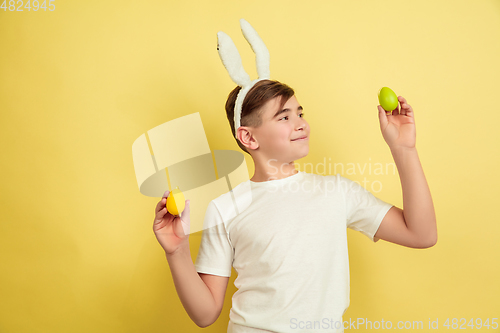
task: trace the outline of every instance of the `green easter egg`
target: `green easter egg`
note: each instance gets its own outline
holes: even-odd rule
[[[396,94],[391,89],[387,87],[382,87],[384,88],[381,88],[378,94],[379,103],[385,111],[392,111],[397,108],[399,102]]]

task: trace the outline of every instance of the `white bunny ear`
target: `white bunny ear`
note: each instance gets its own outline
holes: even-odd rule
[[[250,45],[253,51],[256,55],[256,63],[257,71],[259,79],[270,79],[270,57],[269,52],[266,46],[256,31],[247,21],[242,18],[240,21],[241,29],[244,36]]]
[[[240,19],[240,23],[243,34],[256,56],[256,61],[257,71],[259,78],[255,80],[251,81],[249,76],[245,71],[243,67],[240,55],[232,40],[228,35],[221,31],[217,32],[218,40],[218,44],[217,48],[220,57],[232,80],[241,87],[242,87],[238,93],[235,103],[234,112],[234,128],[236,133],[241,124],[241,115],[242,105],[246,95],[253,86],[260,80],[270,79],[270,69],[269,71],[270,58],[268,50],[264,43],[253,27],[245,19]]]
[[[220,30],[217,34],[218,40],[218,45],[217,49],[220,57],[232,80],[237,84],[242,87],[250,84],[251,82],[249,75],[245,71],[243,67],[241,57],[234,43],[230,37],[225,33]]]

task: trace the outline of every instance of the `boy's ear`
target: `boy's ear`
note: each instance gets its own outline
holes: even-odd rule
[[[240,126],[236,134],[239,140],[246,148],[250,150],[254,150],[258,148],[259,144],[252,132],[251,130],[252,129],[245,126]]]

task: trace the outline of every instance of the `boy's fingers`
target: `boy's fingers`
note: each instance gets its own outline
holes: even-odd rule
[[[180,217],[182,227],[184,234],[185,235],[189,234],[190,230],[190,200],[186,200],[185,203],[185,208],[181,215],[181,219]]]
[[[190,200],[185,200],[185,207],[182,213],[181,214],[181,220],[188,221],[190,221]]]
[[[180,218],[181,222],[182,231],[185,237],[188,233],[189,234],[191,222],[191,216],[190,218],[191,212],[191,204],[190,200],[186,200],[184,210],[181,214]]]
[[[388,123],[386,111],[383,109],[381,105],[378,105],[379,115],[379,121],[381,129],[384,129],[387,125]]]
[[[157,205],[155,209],[155,213],[157,213],[164,207],[165,207],[166,202],[166,198],[167,198],[170,192],[171,191],[167,191],[169,190],[165,191],[163,195],[161,200],[157,203]]]
[[[162,209],[164,206],[165,208],[166,203],[166,199],[164,198],[162,198],[157,204],[155,209],[155,213],[156,213]]]
[[[160,210],[161,211],[158,211],[155,217],[154,224],[157,224],[161,222],[164,216],[167,212],[166,206],[165,208]]]

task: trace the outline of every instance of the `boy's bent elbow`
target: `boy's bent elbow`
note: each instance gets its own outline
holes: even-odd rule
[[[425,248],[429,248],[435,246],[437,243],[437,237],[432,239],[427,243]]]
[[[196,323],[197,326],[201,328],[205,328],[211,325],[211,323],[206,323],[208,324],[202,323]]]
[[[417,247],[415,248],[425,249],[430,248],[437,244],[437,235],[436,235],[433,237],[428,239],[423,242]]]
[[[216,321],[219,317],[222,309],[218,310],[217,312],[215,307],[210,307],[209,309],[210,313],[206,313],[206,311],[203,315],[199,314],[196,318],[191,317],[191,318],[196,325],[201,328],[205,328],[210,326],[216,322]]]
[[[209,318],[206,320],[198,321],[197,323],[195,320],[195,323],[198,327],[203,328],[205,328],[211,326],[218,318],[218,316],[214,318]]]
[[[427,244],[429,248],[435,246],[437,243],[438,238],[437,231],[436,231],[428,241]]]

